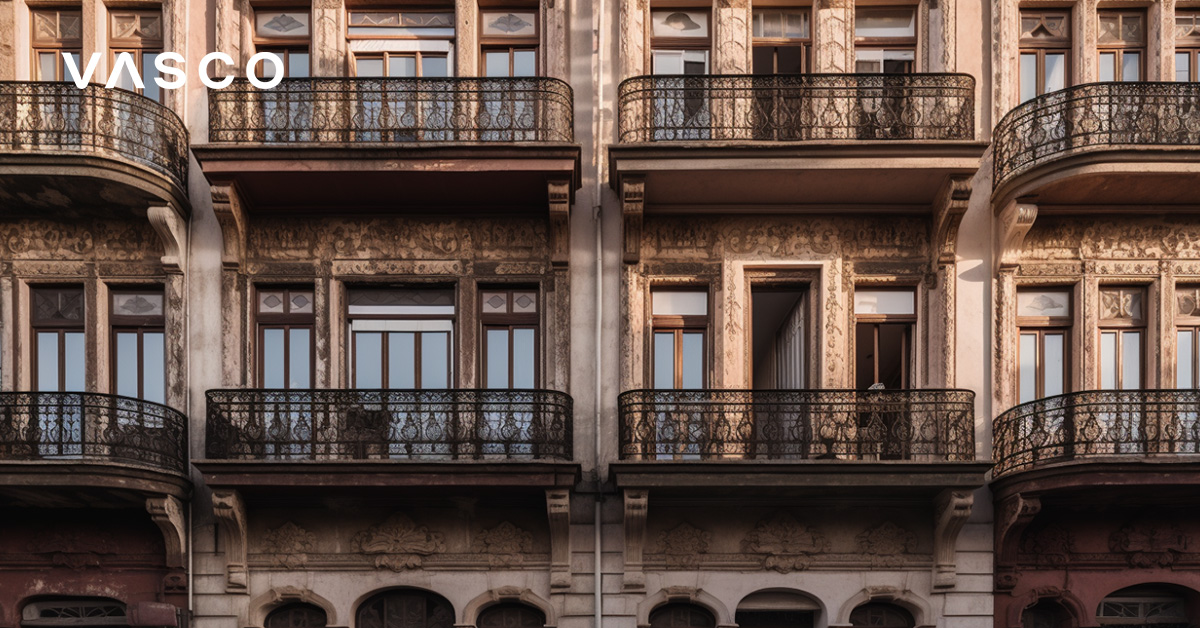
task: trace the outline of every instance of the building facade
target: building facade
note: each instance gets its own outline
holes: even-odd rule
[[[1056,628],[1200,625],[1200,514],[1190,500],[1200,479],[1200,187],[1200,7],[1185,0],[1142,1],[408,0],[0,0],[0,506],[0,628],[123,626],[219,628],[830,628]],[[178,52],[187,83],[173,91],[154,84],[156,59]],[[93,82],[81,90],[66,79],[94,58]],[[248,78],[279,75],[279,86],[261,91]],[[231,79],[208,89],[199,76]]]

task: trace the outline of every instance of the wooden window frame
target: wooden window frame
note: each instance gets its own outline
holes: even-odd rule
[[[1115,390],[1128,390],[1122,379],[1124,372],[1123,337],[1125,333],[1134,332],[1140,333],[1141,340],[1139,348],[1139,382],[1132,390],[1144,389],[1147,381],[1146,371],[1149,325],[1148,326],[1149,290],[1144,286],[1111,285],[1107,286],[1101,285],[1098,290],[1101,296],[1105,290],[1136,290],[1141,293],[1142,319],[1098,319],[1096,329],[1097,383],[1102,382],[1104,365],[1101,354],[1102,338],[1105,333],[1117,333],[1117,344],[1115,350],[1116,365],[1114,374],[1116,385]]]
[[[272,329],[281,329],[284,333],[284,389],[292,389],[286,384],[290,381],[291,351],[291,330],[305,329],[309,331],[310,344],[309,349],[309,389],[315,388],[316,359],[315,342],[315,285],[293,285],[277,286],[263,285],[255,287],[253,293],[255,333],[256,340],[254,377],[259,386],[263,386],[265,381],[265,331]],[[285,313],[261,313],[260,296],[262,292],[284,292]],[[292,292],[313,294],[313,313],[290,313]],[[302,388],[293,390],[306,390]]]
[[[486,59],[488,53],[499,52],[506,52],[509,62],[508,72],[506,76],[513,77],[515,52],[522,51],[533,51],[535,58],[535,65],[534,76],[540,76],[542,71],[542,63],[539,46],[536,43],[531,45],[511,43],[513,44],[499,45],[493,44],[481,45],[480,50],[480,76],[486,78],[487,76],[487,68]]]
[[[351,53],[351,69],[354,76],[358,76],[357,64],[359,60],[377,59],[383,61],[383,76],[373,78],[402,78],[400,77],[390,77],[388,72],[392,57],[413,57],[415,61],[416,74],[415,78],[423,78],[422,60],[425,56],[446,58],[448,68],[453,66],[450,53],[415,51],[407,52],[381,51],[383,52]]]
[[[779,47],[797,48],[801,49],[802,72],[806,73],[811,71],[812,34],[813,30],[813,11],[811,6],[807,5],[799,6],[762,6],[752,9],[752,21],[751,30],[753,34],[753,12],[761,10],[766,11],[773,10],[786,12],[791,11],[806,11],[808,15],[809,35],[804,38],[772,37],[752,37],[752,48],[772,48],[773,69],[771,74],[779,74],[779,62],[778,57]]]
[[[290,58],[292,54],[301,53],[308,55],[309,59],[309,73],[311,76],[312,62],[312,58],[311,47],[300,48],[299,46],[280,46],[271,45],[267,46],[256,46],[256,53],[261,52],[267,52],[276,54],[281,59],[283,66],[282,71],[284,78],[293,78],[291,75],[291,62]],[[260,62],[256,67],[250,68],[250,72],[257,72],[257,67],[266,62]],[[295,77],[298,78],[310,78],[308,77]]]
[[[448,13],[453,17],[455,13],[453,4],[443,9],[428,7],[416,9],[407,9],[402,6],[396,7],[391,6],[383,7],[367,7],[347,8],[346,13],[345,35],[348,40],[396,40],[419,41],[433,40],[444,41],[455,41],[457,33],[457,23],[452,26],[456,31],[456,35],[447,36],[443,35],[432,35],[426,36],[406,34],[388,35],[367,35],[355,34],[350,31],[350,13],[385,13],[389,12],[404,13]]]
[[[541,324],[542,300],[538,287],[490,287],[482,286],[477,289],[477,315],[480,322],[480,371],[478,380],[481,388],[487,388],[488,346],[487,334],[489,330],[506,330],[508,334],[508,383],[506,389],[513,389],[513,331],[520,329],[531,329],[534,333],[534,389],[542,387],[542,351]],[[503,314],[483,312],[483,293],[506,293],[510,309],[515,294],[534,292],[537,303],[536,311],[532,313],[519,313],[511,312]]]
[[[857,10],[862,9],[889,9],[910,8],[913,12],[914,35],[910,37],[860,37],[854,32],[853,43],[856,64],[858,50],[898,50],[911,51],[913,55],[912,67],[908,71],[900,74],[918,73],[923,71],[920,55],[920,16],[919,5],[914,3],[899,2],[888,4],[871,4],[854,6],[855,17],[857,21]]]
[[[664,6],[652,6],[648,10],[647,16],[650,20],[646,27],[650,34],[650,44],[647,48],[646,66],[653,74],[653,53],[659,51],[704,51],[708,53],[707,68],[709,73],[712,74],[712,37],[714,21],[712,5]],[[669,10],[702,12],[707,13],[708,17],[707,35],[703,37],[671,37],[653,36],[652,31],[652,16],[654,11]]]
[[[1148,41],[1144,41],[1140,46],[1122,43],[1099,43],[1100,17],[1104,15],[1116,15],[1123,23],[1124,16],[1138,16],[1142,20],[1144,36],[1148,40],[1148,16],[1146,11],[1141,9],[1098,9],[1097,14],[1097,70],[1099,71],[1102,55],[1108,53],[1114,53],[1114,82],[1142,82],[1146,81]],[[1139,56],[1139,78],[1135,81],[1129,81],[1123,77],[1124,66],[1123,57],[1126,52],[1137,52]]]
[[[1188,77],[1187,82],[1195,82],[1200,81],[1200,47],[1177,47],[1175,50],[1175,55],[1184,54],[1188,55]],[[1175,80],[1173,75],[1172,80]]]
[[[347,370],[350,387],[357,388],[357,370],[353,364],[358,354],[357,341],[357,333],[377,333],[381,335],[381,372],[380,379],[382,387],[386,389],[389,376],[389,333],[414,333],[414,387],[421,390],[422,373],[421,368],[422,342],[421,334],[426,332],[354,331],[350,326],[357,320],[406,321],[423,320],[450,321],[451,327],[447,341],[447,368],[449,369],[446,389],[453,389],[457,387],[460,369],[456,347],[459,341],[459,313],[460,307],[457,286],[435,285],[411,285],[402,287],[384,286],[373,286],[369,284],[347,286],[343,309],[350,346],[350,351],[347,355]],[[348,293],[355,291],[384,290],[404,290],[407,289],[417,290],[426,289],[445,289],[453,295],[454,314],[350,314],[349,309],[351,305]]]
[[[30,304],[31,310],[30,321],[31,343],[31,384],[34,391],[40,390],[40,384],[38,380],[39,366],[39,333],[56,333],[58,339],[57,376],[56,389],[65,392],[83,392],[81,391],[65,391],[66,366],[65,345],[64,339],[67,333],[78,333],[83,334],[86,352],[87,335],[87,288],[79,284],[66,284],[62,285],[30,286]],[[78,323],[69,323],[65,321],[41,320],[35,318],[33,305],[35,298],[35,292],[44,291],[79,290],[84,297],[83,315]],[[86,381],[88,369],[85,363],[83,372]]]
[[[885,324],[906,324],[904,344],[907,358],[902,366],[902,378],[905,389],[913,387],[914,360],[916,355],[915,338],[915,330],[918,320],[919,304],[916,286],[883,286],[868,284],[855,285],[854,292],[863,291],[898,292],[913,294],[914,315],[858,313],[854,311],[855,337],[857,343],[857,333],[859,325],[872,325],[874,329],[873,334],[875,358],[873,380],[879,382],[879,365],[878,354],[880,325]],[[851,358],[853,366],[853,379],[856,387],[858,376],[857,355]]]
[[[650,290],[651,324],[649,343],[648,378],[649,388],[657,388],[653,380],[656,361],[655,348],[655,334],[673,332],[673,346],[674,358],[672,382],[671,388],[662,390],[683,390],[682,385],[683,366],[682,359],[682,338],[684,333],[700,333],[702,344],[701,351],[705,362],[701,370],[702,382],[698,389],[708,389],[711,379],[710,368],[712,363],[710,358],[711,336],[711,314],[699,315],[653,315],[653,294],[661,292],[703,292],[706,296],[706,311],[712,313],[712,295],[708,286],[674,286],[667,288],[654,288]]]
[[[29,10],[30,47],[31,53],[31,76],[40,81],[63,81],[67,80],[64,69],[63,53],[74,54],[80,57],[82,66],[82,25],[80,39],[71,39],[40,40],[36,38],[36,13],[55,11],[56,15],[65,12],[79,12],[82,24],[82,7],[72,6],[50,7],[32,6]],[[39,55],[44,53],[53,53],[56,58],[55,71],[56,75],[53,79],[40,76]]]
[[[1017,333],[1016,362],[1015,366],[1017,399],[1021,399],[1020,380],[1020,339],[1023,334],[1037,334],[1037,355],[1036,355],[1034,400],[1045,398],[1045,335],[1061,333],[1063,340],[1063,395],[1072,391],[1072,333],[1074,325],[1075,299],[1072,286],[1027,286],[1018,288],[1018,292],[1060,292],[1067,295],[1069,315],[1065,316],[1016,316]]]
[[[253,6],[251,18],[252,41],[255,53],[268,52],[278,55],[283,63],[282,73],[285,78],[291,78],[291,54],[302,52],[309,56],[309,73],[311,77],[313,60],[312,45],[312,8],[307,6],[283,5],[277,6],[265,4]],[[260,11],[267,12],[302,13],[308,13],[310,17],[309,26],[309,34],[302,37],[264,37],[259,35],[257,31],[257,16]],[[257,72],[257,68],[247,68],[249,72]]]
[[[1200,315],[1183,315],[1178,312],[1178,300],[1180,292],[1186,291],[1193,292],[1200,292],[1200,284],[1180,283],[1176,285],[1173,293],[1172,307],[1175,335],[1174,339],[1177,344],[1180,331],[1191,331],[1193,335],[1192,343],[1193,347],[1192,362],[1192,380],[1186,388],[1200,388],[1200,370],[1196,370],[1200,363],[1200,337]],[[1175,354],[1176,362],[1175,372],[1176,376],[1175,388],[1181,387],[1177,380],[1179,352],[1177,345]],[[1199,307],[1193,311],[1200,311]]]
[[[164,353],[163,359],[164,403],[167,386],[167,369],[171,368],[166,357],[166,336],[165,325],[166,301],[165,290],[160,286],[153,288],[141,286],[128,288],[110,287],[108,297],[109,332],[110,350],[110,390],[116,395],[118,387],[118,335],[124,333],[135,333],[137,337],[137,374],[138,390],[136,398],[144,400],[145,369],[144,358],[144,333],[159,333],[163,335]],[[114,296],[121,294],[141,294],[161,296],[163,300],[163,314],[155,316],[141,316],[119,315],[114,312]]]
[[[1072,86],[1074,82],[1074,73],[1072,65],[1072,50],[1073,42],[1070,35],[1061,39],[1040,40],[1020,37],[1021,20],[1026,16],[1065,15],[1065,31],[1071,34],[1074,16],[1070,9],[1021,9],[1018,14],[1018,26],[1017,85],[1019,91],[1020,83],[1020,59],[1023,54],[1036,54],[1035,98],[1045,94],[1045,55],[1050,54],[1062,54],[1064,59],[1064,88]]]
[[[535,67],[534,76],[541,76],[544,65],[540,43],[541,31],[541,17],[540,8],[536,6],[480,6],[477,12],[477,22],[480,26],[479,47],[479,65],[481,78],[487,76],[486,58],[488,52],[507,51],[509,62],[508,76],[512,77],[514,52],[524,50],[533,50],[535,57]],[[486,35],[482,34],[484,15],[488,13],[501,13],[506,12],[534,12],[534,34],[525,36],[508,36]]]

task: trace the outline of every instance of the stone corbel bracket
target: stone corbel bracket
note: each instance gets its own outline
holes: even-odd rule
[[[648,491],[643,489],[626,489],[624,495],[624,566],[623,587],[624,591],[644,591],[646,584],[644,570],[644,551],[648,505]]]
[[[187,248],[187,221],[173,205],[159,205],[148,207],[146,216],[162,242],[164,249],[164,254],[161,259],[165,270],[169,273],[183,273],[186,269],[188,253]]]
[[[1008,203],[997,215],[997,223],[995,249],[996,261],[996,272],[1015,269],[1019,264],[1022,245],[1038,214],[1038,207],[1034,204],[1015,200]]]
[[[548,181],[549,217],[549,241],[551,256],[551,264],[555,267],[565,267],[569,264],[570,244],[570,235],[569,218],[571,202],[570,181],[566,179]]]
[[[222,255],[222,264],[224,268],[233,270],[240,269],[244,258],[246,248],[247,226],[244,208],[239,192],[233,184],[225,184],[211,186],[211,194],[214,211],[221,229],[223,242]]]
[[[997,504],[994,547],[996,548],[995,563],[995,584],[997,590],[1011,590],[1015,585],[1015,566],[1021,538],[1024,531],[1040,511],[1042,506],[1039,497],[1018,494],[1007,496]]]
[[[935,271],[944,266],[953,264],[957,261],[956,247],[959,228],[962,219],[967,210],[972,189],[970,176],[952,176],[940,191],[933,207],[934,211],[932,226],[931,270]]]
[[[570,560],[570,496],[569,491],[561,489],[551,489],[546,491],[550,535],[551,555],[551,590],[560,590],[569,589],[571,585]]]
[[[178,498],[169,495],[160,497],[151,497],[146,500],[146,508],[150,515],[152,520],[159,528],[164,538],[166,566],[170,569],[181,569],[185,567],[186,559],[186,543],[187,525],[185,521],[182,505]]]
[[[956,561],[956,546],[959,533],[970,516],[975,495],[971,491],[947,489],[937,496],[935,503],[935,521],[933,555],[934,560],[933,575],[933,584],[935,588],[953,588],[956,583],[957,568]]]
[[[627,176],[621,178],[620,190],[623,221],[623,261],[628,264],[636,264],[640,262],[645,192],[645,180],[641,177],[631,177]]]
[[[247,533],[245,505],[239,492],[231,489],[217,489],[212,492],[213,513],[223,533],[227,564],[226,593],[248,593],[247,542]]]

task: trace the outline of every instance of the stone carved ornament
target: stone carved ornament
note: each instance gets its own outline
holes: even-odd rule
[[[829,542],[824,536],[801,524],[792,516],[786,513],[777,513],[755,524],[755,528],[748,533],[742,542],[743,551],[749,554],[764,554],[762,568],[784,573],[806,569],[812,563],[812,556],[829,551]]]
[[[264,551],[275,565],[292,569],[300,568],[307,563],[307,554],[312,551],[316,541],[314,534],[291,522],[287,522],[278,528],[268,531],[264,538]]]
[[[471,546],[471,552],[488,555],[489,564],[494,567],[509,567],[521,564],[524,559],[524,555],[532,552],[533,541],[532,534],[509,522],[503,522],[493,528],[480,531],[475,537]]]
[[[860,552],[870,556],[872,567],[896,567],[903,563],[902,555],[915,551],[917,543],[915,534],[889,521],[877,525],[865,530],[856,537],[857,546]]]
[[[1063,525],[1050,525],[1031,533],[1027,532],[1023,540],[1022,549],[1023,553],[1036,555],[1039,562],[1055,565],[1063,565],[1067,563],[1071,554],[1075,553],[1075,540],[1072,531]]]
[[[1146,522],[1135,522],[1124,526],[1110,535],[1109,544],[1110,550],[1116,553],[1124,554],[1129,565],[1135,568],[1170,567],[1175,563],[1179,555],[1187,551],[1190,539],[1177,525],[1158,525]]]
[[[693,569],[698,568],[701,554],[707,553],[712,537],[711,533],[699,529],[689,523],[685,522],[672,529],[661,533],[657,540],[658,550],[665,555],[666,564],[669,569]]]
[[[446,551],[442,534],[430,532],[426,526],[419,526],[403,513],[397,513],[388,518],[385,522],[367,529],[355,535],[351,546],[364,555],[374,557],[374,563],[377,568],[387,568],[397,572],[412,569],[421,569],[423,557]]]
[[[78,571],[100,567],[105,556],[111,556],[117,553],[113,542],[107,534],[86,534],[76,531],[43,531],[29,545],[30,553],[50,556],[52,564]]]

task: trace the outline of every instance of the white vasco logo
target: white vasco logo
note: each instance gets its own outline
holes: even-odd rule
[[[187,75],[182,68],[166,64],[171,61],[179,66],[185,65],[185,57],[175,52],[163,52],[155,58],[155,68],[161,76],[155,77],[154,81],[162,89],[178,89],[186,85]],[[283,62],[279,56],[270,52],[258,52],[249,59],[247,67],[254,68],[259,62],[270,63],[274,66],[273,78],[262,80],[251,72],[246,73],[249,82],[259,89],[269,89],[278,85],[283,77]],[[113,89],[124,72],[130,77],[137,88],[144,89],[145,85],[131,53],[121,52],[117,56],[105,88]],[[198,75],[202,83],[209,88],[220,89],[232,83],[234,77],[228,75],[218,80],[209,77],[209,67],[213,61],[221,61],[231,66],[235,62],[227,53],[213,52],[204,56],[200,62]],[[63,53],[65,68],[70,78],[78,88],[83,89],[89,84],[99,61],[100,53],[94,52],[90,56],[82,74],[71,53]]]

